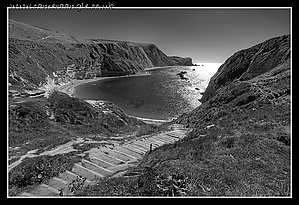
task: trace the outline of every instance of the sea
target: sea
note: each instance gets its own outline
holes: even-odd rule
[[[210,79],[216,72],[222,63],[198,63],[197,66],[172,66],[147,69],[145,75],[129,76],[104,79],[83,84],[75,87],[73,95],[78,98],[86,100],[102,100],[111,102],[122,109],[127,114],[141,119],[165,122],[173,119],[184,113],[192,110],[201,104],[199,100],[208,85]],[[185,72],[183,79],[177,74],[181,72]]]

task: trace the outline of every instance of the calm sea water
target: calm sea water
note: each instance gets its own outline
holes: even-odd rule
[[[148,71],[150,75],[122,77],[119,78],[105,79],[80,85],[74,89],[74,96],[86,100],[105,100],[113,103],[123,109],[125,113],[136,117],[149,119],[166,120],[176,117],[185,112],[190,111],[201,104],[198,99],[202,98],[200,92],[203,92],[207,86],[210,78],[217,70],[221,64],[199,64],[205,66],[176,66],[153,69]],[[183,80],[176,74],[182,71],[188,71],[184,76],[188,78],[188,80]]]

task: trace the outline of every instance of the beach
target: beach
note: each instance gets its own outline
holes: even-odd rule
[[[138,74],[123,76],[115,76],[103,77],[99,77],[88,79],[78,80],[74,79],[70,82],[64,85],[59,86],[54,89],[55,90],[65,93],[70,96],[73,97],[74,88],[78,86],[83,84],[97,81],[105,79],[121,78],[135,76],[140,76],[151,75],[148,73],[138,73]]]

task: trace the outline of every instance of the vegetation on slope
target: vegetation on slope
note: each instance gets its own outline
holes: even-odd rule
[[[290,138],[289,115],[283,110],[277,109],[270,104],[266,103],[261,103],[253,109],[240,109],[226,115],[216,120],[208,120],[205,122],[198,123],[196,127],[186,138],[171,145],[166,145],[145,156],[136,169],[131,170],[131,177],[122,177],[115,179],[101,179],[97,185],[83,189],[77,192],[77,196],[290,196]],[[170,179],[181,178],[181,183],[185,183],[184,189],[179,189],[174,180],[168,180],[167,186],[161,186],[158,179]]]
[[[127,116],[122,110],[111,103],[101,103],[99,107],[94,107],[85,101],[75,98],[70,97],[63,93],[55,92],[47,99],[43,98],[29,99],[15,103],[11,103],[9,107],[9,165],[30,151],[36,150],[37,157],[24,159],[20,164],[12,168],[9,172],[9,185],[10,195],[14,195],[26,189],[36,185],[56,175],[66,169],[71,169],[73,163],[81,159],[76,153],[59,154],[52,156],[38,156],[41,153],[66,143],[79,137],[83,138],[88,137],[97,140],[108,139],[113,136],[114,140],[128,134],[137,133],[140,130],[145,130],[150,129],[143,122],[131,117]],[[42,177],[38,177],[41,171],[43,173]],[[82,145],[81,152],[85,151]],[[39,169],[37,166],[44,168]]]
[[[213,90],[203,104],[192,111],[179,117],[175,122],[184,124],[192,129],[188,136],[173,144],[163,146],[146,155],[137,167],[129,172],[127,177],[116,179],[104,179],[94,186],[78,191],[77,195],[84,196],[114,196],[118,195],[125,196],[129,195],[134,196],[272,196],[291,196],[291,190],[291,90],[290,53],[284,40],[280,55],[284,58],[279,62],[267,64],[266,58],[262,58],[264,66],[250,68],[250,72],[258,68],[262,69],[248,79],[241,79],[237,77],[221,75],[221,79],[232,79],[230,82]],[[267,46],[262,46],[258,54],[263,55],[265,51],[272,61],[276,57],[271,55],[278,52],[274,49],[268,51]],[[275,43],[277,39],[289,39],[289,36],[270,40]],[[184,184],[183,188],[178,185],[178,181]],[[222,67],[226,73],[230,73],[229,66],[227,71]],[[161,183],[161,178],[167,185]],[[231,58],[229,62],[235,62]],[[247,72],[246,68],[241,72]],[[233,70],[239,68],[235,66]],[[248,52],[244,49],[243,53]],[[238,76],[243,75],[239,72]],[[254,56],[259,59],[258,55]]]

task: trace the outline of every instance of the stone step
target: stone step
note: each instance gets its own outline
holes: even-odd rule
[[[113,173],[117,173],[117,172],[126,170],[127,169],[130,167],[134,166],[135,165],[125,164],[123,165],[121,165],[113,167],[110,168]],[[111,175],[113,176],[115,174]]]
[[[83,166],[88,169],[98,173],[104,176],[107,176],[112,174],[113,172],[98,165],[90,161],[83,159],[82,158],[82,162],[81,160]]]
[[[149,151],[151,146],[152,146],[152,150],[158,147],[159,147],[161,146],[150,142],[142,142],[138,141],[140,142],[135,142],[135,144],[139,145],[137,144],[143,145],[149,148],[148,149]]]
[[[114,150],[119,151],[123,153],[127,154],[131,156],[133,156],[137,159],[143,158],[142,157],[142,155],[138,153],[131,150],[127,149],[123,146],[118,146],[114,147]]]
[[[45,184],[41,184],[40,186],[42,186],[46,188],[51,191],[57,195],[59,195],[60,191],[58,190],[57,189]]]
[[[132,143],[133,144],[129,144],[126,146],[131,147],[139,151],[143,154],[145,154],[148,150],[147,149],[136,145]]]
[[[130,151],[131,152],[133,152],[141,156],[141,159],[144,153],[144,151],[140,151],[140,150],[135,148],[131,146],[128,146],[131,144],[125,144],[127,145],[122,145],[122,149],[123,148]]]
[[[108,155],[102,152],[99,152],[95,154],[94,157],[95,157],[111,164],[117,165],[122,164],[123,164],[126,162],[122,160],[117,158],[110,155]]]
[[[171,131],[167,133],[178,135],[184,135],[187,133],[185,131],[177,130],[173,130],[175,131]]]
[[[150,145],[144,144],[143,145],[140,141],[136,141],[132,144],[138,146],[146,150],[146,151],[149,150],[150,150]]]
[[[132,160],[132,157],[129,157],[118,152],[114,152],[112,149],[106,148],[101,148],[100,151],[107,155],[111,156],[117,159],[121,160],[125,162]]]
[[[186,136],[186,132],[180,131],[171,131],[173,132],[169,132],[169,134],[180,137],[185,136]]]
[[[158,145],[153,143],[146,140],[138,140],[140,141],[135,141],[136,144],[145,145],[143,146],[150,147],[151,144],[153,147],[157,147]]]
[[[58,194],[47,188],[49,187],[47,186],[40,185],[39,187],[38,185],[38,188],[31,191],[30,194],[31,194],[38,197],[45,196],[58,196]]]
[[[166,135],[166,134],[162,135],[154,136],[151,138],[153,139],[159,140],[165,143],[171,143],[177,140],[176,139],[176,138],[171,137]]]
[[[187,133],[188,132],[184,131],[177,130],[170,133],[176,134],[181,136],[185,136]]]
[[[167,142],[157,139],[158,138],[149,137],[151,138],[147,138],[146,141],[149,142],[150,142],[157,145],[157,146],[161,146],[165,144]]]
[[[96,179],[97,178],[101,178],[105,176],[101,174],[87,168],[78,163],[77,163],[75,164],[74,165],[72,169],[73,172],[77,174],[87,178],[87,179],[91,181]]]
[[[48,181],[48,184],[49,186],[54,188],[58,190],[62,189],[64,190],[62,191],[65,192],[67,191],[65,190],[64,189],[68,189],[67,188],[68,182],[60,178],[54,177]]]
[[[112,167],[117,166],[113,164],[105,161],[96,157],[94,157],[90,158],[90,160],[91,162],[100,166],[107,169]]]
[[[184,137],[184,136],[172,133],[168,132],[169,133],[165,133],[165,134],[174,138],[180,139]]]
[[[167,140],[172,140],[175,138],[172,136],[170,136],[167,134],[172,132],[166,132],[164,133],[163,133],[156,135],[157,137]]]
[[[155,148],[159,147],[165,143],[160,142],[160,144],[151,140],[145,139],[147,140],[143,140],[142,143],[144,143],[148,145],[148,146],[152,145],[153,148]]]
[[[118,150],[115,149],[115,147],[113,148],[109,148],[110,152],[112,152],[116,153],[120,155],[122,155],[126,157],[132,161],[133,159],[133,161],[138,159],[138,158],[134,156],[131,154],[131,155],[122,151]],[[105,149],[107,149],[106,147]]]
[[[179,129],[186,129],[184,125],[180,124],[173,124],[168,126],[170,129],[171,127]]]
[[[161,135],[155,136],[152,138],[163,141],[166,143],[171,143],[177,139],[175,138],[174,138],[165,134]]]
[[[78,175],[74,173],[67,170],[67,171],[64,172],[60,174],[59,178],[60,178],[65,181],[69,183],[76,179],[76,178]]]

